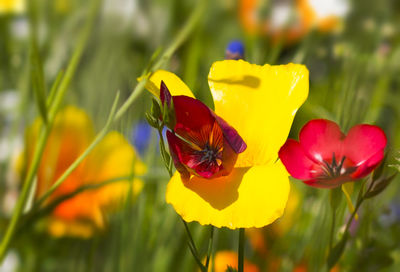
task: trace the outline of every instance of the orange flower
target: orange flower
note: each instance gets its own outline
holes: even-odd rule
[[[134,195],[138,194],[143,186],[141,180],[132,178],[133,174],[138,175],[145,173],[145,166],[139,161],[133,148],[120,133],[113,131],[108,133],[105,137],[97,146],[67,178],[48,199],[49,202],[58,198],[72,193],[83,186],[100,186],[93,189],[89,189],[70,198],[58,205],[53,211],[49,226],[50,232],[56,236],[71,235],[75,236],[88,237],[92,235],[94,230],[104,228],[104,211],[123,201],[131,189]],[[58,113],[51,132],[49,136],[37,174],[37,183],[36,198],[42,196],[70,165],[88,146],[95,136],[92,122],[84,111],[70,105]],[[36,120],[28,130],[26,136],[26,155],[29,162],[31,160],[41,124],[41,120]],[[111,182],[108,184],[100,184],[104,182]]]
[[[238,254],[232,251],[220,251],[215,254],[214,261],[214,271],[217,272],[225,272],[228,267],[231,267],[237,269],[238,267]],[[244,260],[244,272],[258,272],[260,271],[258,267],[254,264],[246,260]],[[211,268],[213,264],[211,262]]]
[[[276,1],[271,3],[265,7],[265,2],[258,0],[241,0],[239,6],[239,18],[245,30],[252,35],[267,35],[275,42],[283,41],[284,43],[289,44],[298,41],[313,29],[316,29],[321,32],[329,32],[340,28],[340,24],[342,19],[347,13],[349,9],[349,3],[345,0],[308,0]],[[269,10],[267,18],[260,18],[261,10]]]

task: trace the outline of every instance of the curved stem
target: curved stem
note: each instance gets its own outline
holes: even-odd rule
[[[207,271],[206,267],[202,264],[196,247],[190,231],[186,222],[181,217],[181,221],[183,222],[187,236],[188,236],[188,244],[193,256],[195,259],[195,260],[202,272],[207,272]]]

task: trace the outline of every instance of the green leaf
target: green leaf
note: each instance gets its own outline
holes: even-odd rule
[[[157,119],[154,119],[152,115],[148,113],[145,113],[145,117],[149,125],[153,127],[153,128],[157,128],[157,130],[159,126],[158,121]]]
[[[378,167],[374,170],[372,178],[372,180],[376,180],[380,178],[383,172],[385,165],[387,157],[387,154],[386,154],[381,162]]]
[[[391,182],[397,174],[398,173],[394,173],[394,174],[388,177],[384,178],[380,178],[380,179],[376,181],[371,191],[367,192],[364,196],[366,198],[371,198],[381,193]]]
[[[344,250],[347,242],[348,237],[348,233],[346,231],[340,242],[335,245],[332,249],[327,259],[327,263],[329,271],[336,263],[337,263],[343,253]]]
[[[35,96],[35,100],[41,116],[43,121],[47,123],[47,116],[46,97],[46,93],[45,80],[43,71],[43,67],[38,48],[36,40],[32,33],[31,39],[30,50],[30,74],[32,86]]]
[[[171,162],[172,161],[170,156],[168,152],[166,150],[163,142],[160,138],[160,143],[159,141],[160,147],[160,152],[163,160],[165,164],[165,165],[169,167]]]
[[[157,120],[158,119],[160,118],[161,114],[161,110],[160,106],[158,102],[155,98],[152,98],[151,114],[153,118]]]
[[[46,104],[47,104],[47,108],[50,108],[52,105],[57,94],[56,92],[57,92],[59,86],[64,74],[64,71],[62,70],[60,71],[59,71],[55,80],[53,83],[48,96]]]

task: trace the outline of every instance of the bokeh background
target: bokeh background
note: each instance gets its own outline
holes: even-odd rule
[[[71,177],[44,205],[36,209],[35,202],[48,187],[85,148],[106,123],[115,97],[119,91],[121,104],[130,97],[141,75],[152,61],[155,52],[161,52],[174,42],[193,12],[202,12],[178,49],[163,63],[162,68],[175,72],[193,91],[198,98],[213,108],[207,81],[208,70],[213,62],[225,58],[227,45],[234,40],[242,41],[245,51],[243,59],[256,64],[285,64],[291,62],[305,64],[310,72],[310,96],[297,114],[289,137],[296,138],[302,125],[313,118],[325,118],[338,122],[344,131],[359,123],[374,124],[384,128],[389,141],[386,173],[397,172],[400,143],[400,2],[395,0],[265,0],[220,0],[216,1],[174,0],[102,0],[97,9],[93,7],[93,1],[67,0],[34,0],[30,5],[24,0],[0,0],[0,238],[5,233],[31,159],[30,152],[38,141],[34,123],[41,115],[34,89],[35,73],[42,73],[47,98],[60,73],[66,71],[69,62],[80,42],[81,33],[91,13],[95,9],[94,23],[81,58],[60,105],[60,113],[48,142],[49,147],[35,181],[37,190],[32,193],[0,271],[198,271],[188,248],[184,228],[173,208],[165,203],[165,189],[169,178],[159,152],[157,133],[146,124],[145,113],[151,109],[151,94],[145,91],[139,93],[124,115],[111,125],[113,132]],[[266,228],[247,230],[246,248],[247,271],[324,271],[330,223],[328,192],[307,187],[299,181],[291,180],[291,196],[284,217]],[[400,202],[399,179],[397,176],[386,190],[363,205],[352,229],[352,237],[335,271],[400,271]],[[213,251],[213,270],[223,272],[227,264],[235,266],[236,232],[223,228],[216,230]],[[206,255],[210,227],[190,222],[190,228],[200,252]],[[337,224],[338,238],[349,214],[346,204],[343,199]],[[33,36],[36,41],[37,57],[34,49]],[[68,194],[67,200],[59,199]]]

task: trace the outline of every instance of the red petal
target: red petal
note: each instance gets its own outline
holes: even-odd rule
[[[219,126],[222,130],[225,139],[236,153],[241,153],[247,148],[246,144],[235,129],[228,124],[225,120],[218,116],[204,104],[200,101],[186,96],[173,96],[173,98],[176,116],[176,122],[175,131],[184,138],[200,146],[201,146],[207,142],[215,121],[217,121]]]
[[[340,176],[339,177],[331,179],[314,179],[303,181],[306,185],[311,186],[317,188],[324,188],[326,189],[335,188],[347,182],[351,181],[350,177]]]
[[[344,138],[344,134],[340,130],[339,126],[335,123],[331,121],[323,119],[316,119],[308,122],[302,129],[300,133],[299,138],[301,145],[307,156],[311,159],[317,162],[321,162],[324,160],[328,161],[332,159],[334,153],[337,159],[342,157],[343,153],[343,146],[342,139]]]
[[[164,105],[165,100],[168,107],[169,106],[171,105],[171,101],[172,97],[170,92],[165,83],[163,82],[165,81],[161,81],[160,92],[160,97],[162,105]]]
[[[181,140],[168,130],[167,130],[166,134],[169,146],[170,152],[170,154],[173,160],[175,167],[177,170],[181,175],[182,179],[187,180],[190,178],[190,173],[182,163],[180,158],[181,148],[180,149],[181,143],[182,145]]]
[[[345,150],[344,155],[350,159],[357,166],[361,166],[362,164],[366,164],[366,168],[377,165],[381,161],[383,157],[383,151],[386,145],[387,141],[384,131],[380,128],[376,126],[371,125],[361,124],[362,125],[357,125],[351,128],[347,136],[344,141],[344,148]]]
[[[218,123],[221,128],[226,139],[234,151],[238,154],[244,152],[247,147],[246,143],[244,141],[240,136],[236,130],[232,127],[224,120],[221,117],[217,116],[214,112],[214,115]]]
[[[359,166],[355,172],[351,174],[351,177],[355,179],[361,178],[366,176],[373,171],[382,160],[384,157],[384,152],[385,151],[381,150],[370,158],[364,163]]]
[[[172,159],[173,157],[175,167],[181,174],[184,179],[189,178],[190,176],[190,171],[193,173],[205,178],[211,178],[216,175],[220,176],[223,175],[223,172],[219,173],[220,171],[220,166],[208,163],[209,162],[202,162],[201,155],[197,154],[197,150],[193,149],[190,145],[176,136],[171,132],[167,130],[167,137],[170,148]]]
[[[209,136],[211,132],[215,119],[212,115],[210,109],[204,104],[200,101],[186,96],[173,96],[173,100],[175,109],[176,117],[176,124],[174,129],[177,134],[199,146],[204,145],[209,140]]]
[[[225,176],[230,174],[233,169],[235,164],[237,160],[238,155],[235,150],[233,150],[230,144],[226,141],[224,141],[223,151],[222,156],[222,162],[220,174],[219,176]]]
[[[318,167],[318,165],[307,157],[301,146],[299,142],[291,139],[288,139],[284,145],[283,145],[279,151],[279,157],[282,162],[291,176],[295,178],[304,180],[305,179],[312,179],[315,175],[313,169]]]

